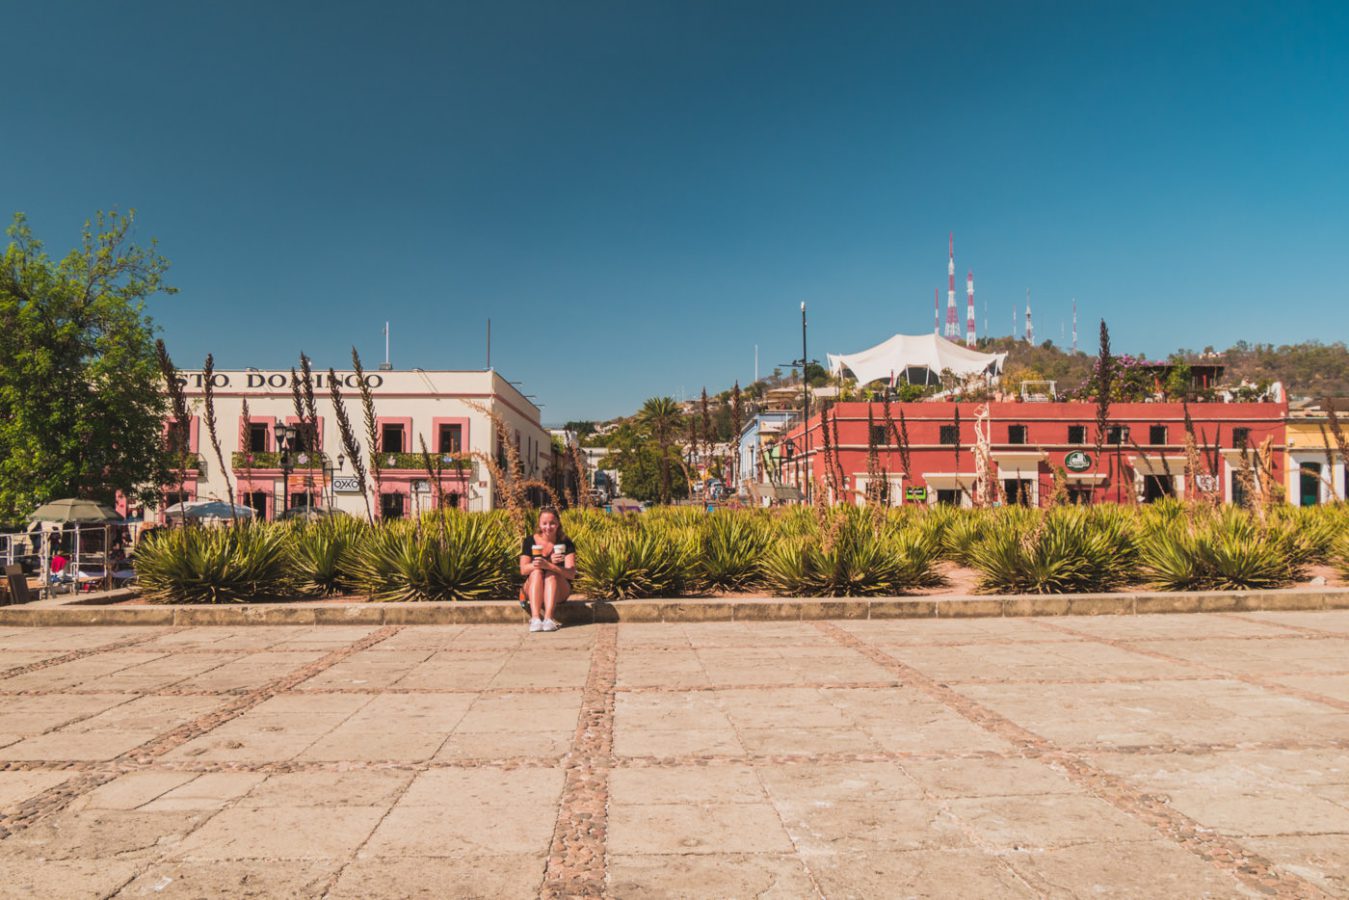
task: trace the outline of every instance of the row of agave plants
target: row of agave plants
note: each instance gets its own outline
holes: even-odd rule
[[[695,508],[666,508],[618,517],[590,509],[565,512],[564,528],[578,546],[578,594],[601,599],[694,596],[723,592],[757,592],[783,596],[887,596],[942,585],[946,561],[977,571],[979,591],[1005,593],[1077,593],[1139,588],[1167,590],[1243,590],[1289,586],[1316,564],[1334,564],[1349,578],[1349,507],[1275,508],[1262,516],[1240,508],[1187,505],[1169,501],[1142,508],[1112,506],[968,510],[916,507],[701,511]],[[150,601],[192,603],[241,602],[354,593],[376,600],[422,601],[503,599],[515,596],[521,582],[517,562],[521,522],[504,513],[447,512],[373,525],[357,518],[335,517],[308,523],[258,523],[218,529],[190,528],[161,532],[137,550],[136,566],[143,595]]]

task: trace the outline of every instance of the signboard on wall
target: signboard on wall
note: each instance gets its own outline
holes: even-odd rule
[[[906,501],[919,502],[926,502],[927,498],[927,487],[910,487],[905,489],[904,495]]]
[[[338,476],[333,478],[332,485],[334,491],[340,493],[360,493],[359,478],[352,476]]]
[[[1066,455],[1064,464],[1067,469],[1074,472],[1084,472],[1091,468],[1092,464],[1092,459],[1090,455],[1083,451],[1079,450],[1075,450]]]

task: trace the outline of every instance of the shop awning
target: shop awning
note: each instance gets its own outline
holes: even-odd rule
[[[978,476],[974,473],[927,473],[922,476],[927,486],[942,489],[972,490]]]
[[[1131,456],[1127,460],[1137,475],[1168,476],[1184,475],[1186,462],[1185,456]]]
[[[995,451],[990,453],[990,457],[997,463],[1000,477],[1029,478],[1038,477],[1040,463],[1048,457],[1044,451]]]

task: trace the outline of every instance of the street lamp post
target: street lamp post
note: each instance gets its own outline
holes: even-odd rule
[[[812,488],[810,474],[811,465],[810,450],[809,418],[810,402],[808,375],[809,358],[807,352],[807,329],[806,304],[803,300],[800,305],[802,326],[802,375],[804,420],[803,424],[805,448],[804,452],[807,470],[807,482],[805,490],[806,503],[810,505]]]
[[[289,509],[289,474],[293,469],[290,451],[298,430],[293,426],[278,422],[275,429],[279,455],[279,461],[283,479],[282,491],[283,495],[283,518]]]

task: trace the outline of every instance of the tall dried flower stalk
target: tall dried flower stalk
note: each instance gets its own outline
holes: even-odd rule
[[[1100,322],[1096,380],[1097,396],[1095,456],[1099,465],[1109,425],[1111,401],[1115,372],[1108,327],[1103,318]]]
[[[1349,465],[1349,438],[1339,420],[1335,402],[1331,399],[1327,398],[1325,402],[1326,406],[1327,418],[1330,431],[1340,455],[1340,459],[1343,464]]]
[[[357,479],[357,483],[366,507],[368,520],[373,524],[374,519],[369,497],[366,468],[361,448],[357,439],[340,390],[339,381],[334,369],[330,368],[328,381],[330,394],[341,440],[347,457],[351,460]]]
[[[382,465],[379,453],[378,431],[372,390],[369,385],[357,350],[353,345],[352,350],[353,369],[356,376],[361,397],[368,448],[371,475],[378,508],[382,493]]]
[[[224,459],[217,428],[217,419],[215,411],[213,378],[214,374],[214,365],[213,354],[208,353],[205,359],[203,367],[204,418],[210,440],[223,478],[225,482],[232,524],[237,526],[238,522],[235,507],[234,489]]]
[[[174,419],[169,425],[166,434],[166,452],[173,454],[176,464],[178,494],[181,499],[185,494],[186,472],[189,464],[190,452],[190,413],[186,397],[176,369],[163,340],[156,340],[156,354],[160,370],[165,380]]]
[[[577,496],[572,504],[584,509],[590,508],[590,494],[587,488],[588,480],[588,475],[585,457],[578,443],[573,443],[568,446],[570,459],[574,470]]]
[[[737,379],[732,390],[731,411],[732,427],[731,444],[733,448],[738,448],[743,424],[742,393]],[[732,483],[738,492],[740,484],[739,453],[733,451],[731,469]]]
[[[834,456],[828,420],[828,413],[826,409],[821,415],[822,450],[824,459],[826,482],[831,497],[838,498],[840,489],[835,480],[835,473]]]
[[[243,467],[244,479],[248,483],[250,493],[252,488],[252,469],[251,430],[251,418],[249,406],[246,398],[242,401],[239,443]]]
[[[715,442],[715,437],[713,432],[707,388],[703,385],[700,401],[700,411],[704,444],[704,451],[703,458],[705,466],[709,466],[709,461]]]
[[[442,481],[443,463],[441,458],[437,457],[434,464],[423,435],[419,433],[418,438],[420,451],[424,467],[433,487],[437,501],[437,510],[443,510],[445,506],[445,498]]]

